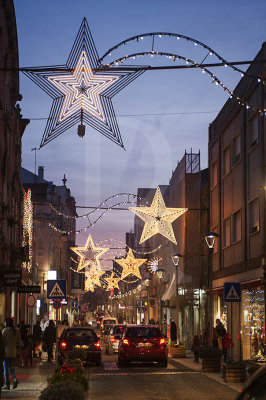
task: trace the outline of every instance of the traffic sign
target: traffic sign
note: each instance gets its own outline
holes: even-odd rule
[[[50,299],[62,299],[66,298],[66,280],[47,280],[47,298]]]
[[[36,300],[34,295],[28,295],[27,298],[27,306],[30,307],[34,307]]]
[[[59,309],[62,307],[61,301],[57,299],[53,301],[53,308],[58,310]]]
[[[224,301],[227,302],[241,302],[241,294],[240,283],[227,282],[225,283],[224,284]]]
[[[71,310],[71,314],[73,315],[77,315],[78,313],[78,308],[72,307]]]
[[[24,285],[26,286],[20,286],[17,288],[17,292],[20,293],[40,293],[41,291],[41,286],[28,286]]]
[[[72,308],[78,308],[78,301],[76,300],[71,303]]]

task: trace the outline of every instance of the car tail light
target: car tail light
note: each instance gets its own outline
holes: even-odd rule
[[[111,342],[115,342],[116,340],[114,335],[111,335],[110,340]]]
[[[97,324],[100,324],[100,321],[97,321]]]
[[[160,341],[160,345],[162,345],[166,343],[165,339],[163,338],[161,338]]]
[[[67,347],[67,343],[64,341],[63,340],[60,344],[62,350],[65,350]]]
[[[100,349],[101,347],[99,342],[95,342],[97,343],[95,345],[97,349]]]
[[[129,341],[127,339],[123,339],[122,343],[123,341],[123,344],[128,345],[129,345]]]

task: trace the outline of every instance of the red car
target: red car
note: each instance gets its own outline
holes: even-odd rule
[[[128,325],[119,344],[118,353],[118,361],[120,366],[126,366],[131,361],[139,361],[158,362],[163,367],[167,367],[168,361],[168,350],[165,339],[158,327],[153,325]]]

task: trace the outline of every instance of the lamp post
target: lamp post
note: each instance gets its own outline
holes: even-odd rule
[[[180,254],[176,253],[172,255],[172,260],[175,266],[176,274],[176,319],[177,337],[177,344],[179,344],[179,336],[180,338],[179,331],[179,291],[178,272],[178,267],[180,259],[183,256]]]
[[[149,323],[150,319],[150,305],[149,292],[150,278],[146,278],[145,280],[145,284],[147,289],[147,319],[148,319],[147,323]]]
[[[158,302],[158,321],[160,328],[161,326],[161,318],[162,320],[161,315],[161,282],[163,275],[164,269],[159,269],[158,268],[157,273],[159,280],[159,285]]]
[[[212,282],[213,262],[213,255],[216,237],[217,239],[220,235],[214,232],[209,232],[204,235],[207,245],[209,249],[209,260],[208,265],[209,285],[209,333],[210,343],[209,343],[212,347],[213,341],[213,303]]]
[[[141,323],[141,289],[142,287],[141,282],[138,286],[139,294],[139,323]]]

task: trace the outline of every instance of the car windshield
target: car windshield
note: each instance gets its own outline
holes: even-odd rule
[[[71,329],[66,332],[66,336],[65,337],[70,339],[71,338],[77,338],[92,339],[96,339],[97,337],[94,331],[93,330],[85,329]]]
[[[113,334],[120,334],[120,333],[122,334],[125,330],[126,326],[120,325],[122,326],[115,326],[113,329]]]
[[[159,329],[154,327],[155,328],[149,327],[131,327],[133,328],[129,328],[126,334],[127,337],[138,338],[152,338],[161,337],[162,335]]]

